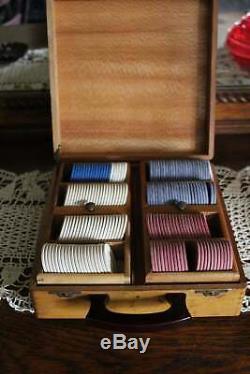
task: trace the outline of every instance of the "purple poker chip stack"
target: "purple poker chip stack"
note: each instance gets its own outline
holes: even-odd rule
[[[183,241],[163,241],[157,240],[159,241],[150,241],[150,252],[152,271],[155,272],[181,272],[188,271],[188,265],[186,249],[185,242]]]

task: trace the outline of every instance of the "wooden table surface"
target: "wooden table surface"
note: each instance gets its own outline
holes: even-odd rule
[[[127,337],[151,337],[147,351],[143,355],[135,350],[101,350],[100,341],[102,337],[111,337],[113,332],[88,325],[82,320],[37,320],[34,316],[15,312],[2,303],[0,311],[1,326],[0,331],[1,362],[0,364],[2,373],[88,373],[186,373],[206,373],[241,373],[250,374],[250,314],[245,314],[237,318],[195,319],[170,326],[160,331],[142,333],[126,332]]]

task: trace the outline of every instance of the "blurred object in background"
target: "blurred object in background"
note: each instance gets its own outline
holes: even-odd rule
[[[46,22],[46,5],[45,0],[24,0],[25,6],[23,23],[42,23]]]
[[[224,47],[228,31],[236,21],[237,21],[250,10],[250,0],[219,0],[219,4],[218,25],[218,48],[222,48]]]
[[[45,0],[0,0],[0,25],[5,26],[9,26],[18,25],[22,23],[41,23],[46,22],[46,15]]]
[[[22,6],[23,1],[21,0],[0,0],[0,25],[8,26],[13,25],[19,25],[22,21]]]
[[[250,13],[248,13],[242,17],[240,21],[236,22],[228,32],[227,41],[227,46],[232,56],[237,63],[244,69],[250,71]]]

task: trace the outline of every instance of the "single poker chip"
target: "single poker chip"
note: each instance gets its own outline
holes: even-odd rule
[[[198,242],[197,240],[196,245],[196,265],[195,270],[198,271],[202,271],[204,267],[204,253],[203,248],[199,240]]]
[[[216,188],[214,183],[212,182],[211,182],[207,183],[207,184],[209,199],[209,203],[212,204],[216,204]]]

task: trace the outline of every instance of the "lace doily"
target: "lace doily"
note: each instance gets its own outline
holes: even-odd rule
[[[0,299],[6,299],[9,305],[18,311],[25,311],[34,312],[29,292],[29,288],[31,277],[32,266],[35,254],[35,247],[40,220],[46,197],[51,173],[41,173],[37,171],[18,175],[0,169]]]
[[[228,168],[222,167],[217,167],[217,173],[221,189],[223,193],[224,199],[227,209],[234,233],[235,238],[239,252],[246,278],[248,279],[248,289],[250,289],[250,167],[247,167],[238,172]],[[242,312],[250,311],[250,296],[245,296],[242,307]]]
[[[39,49],[28,50],[24,56],[16,61],[0,68],[0,91],[35,90],[48,90],[49,88],[48,56],[48,48],[41,48]]]
[[[32,265],[35,254],[35,244],[39,227],[42,211],[46,200],[48,187],[51,173],[41,173],[37,171],[18,175],[0,169],[0,299],[5,299],[11,307],[18,311],[25,311],[34,312],[29,292]],[[235,235],[246,276],[250,280],[250,166],[238,172],[224,167],[217,167],[217,172]],[[250,311],[250,296],[245,296],[242,307],[242,312]]]

